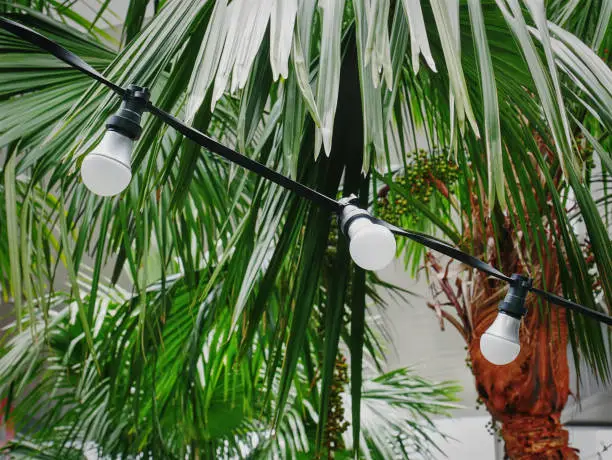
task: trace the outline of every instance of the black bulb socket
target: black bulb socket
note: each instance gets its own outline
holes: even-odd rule
[[[358,198],[353,194],[348,197],[342,198],[339,202],[342,207],[338,214],[338,220],[341,231],[346,235],[348,235],[348,230],[351,224],[356,220],[362,218],[366,218],[372,221],[373,220],[371,214],[367,211],[358,207]]]
[[[131,85],[126,89],[122,103],[118,111],[107,120],[106,127],[109,130],[118,132],[134,140],[138,139],[142,133],[141,118],[148,104],[150,94],[148,88]]]
[[[499,312],[506,314],[515,318],[520,319],[526,314],[527,310],[525,306],[525,299],[532,285],[532,279],[516,274],[512,274],[508,293],[498,308]]]

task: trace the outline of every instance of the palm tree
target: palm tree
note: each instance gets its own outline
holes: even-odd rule
[[[541,285],[597,309],[589,270],[595,270],[608,305],[612,294],[612,252],[606,219],[597,206],[607,206],[607,187],[601,200],[591,191],[582,153],[576,146],[578,134],[593,148],[605,174],[610,173],[611,72],[596,53],[607,47],[610,12],[607,2],[591,1],[586,9],[574,2],[501,0],[464,2],[367,0],[224,1],[168,0],[144,28],[146,2],[132,2],[118,53],[112,50],[95,23],[84,36],[17,4],[2,7],[79,54],[118,84],[138,83],[152,88],[154,102],[217,138],[329,195],[359,192],[364,206],[373,201],[381,183],[387,184],[393,202],[403,189],[393,182],[394,162],[404,162],[404,152],[415,149],[418,126],[426,127],[429,152],[440,149],[456,163],[456,184],[447,186],[448,198],[412,203],[426,218],[401,221],[431,232],[436,228],[457,245],[503,268],[529,271],[546,266],[546,276],[534,276]],[[0,103],[0,144],[8,147],[11,160],[4,172],[10,183],[15,175],[28,174],[30,182],[25,198],[39,188],[60,197],[45,220],[32,210],[21,226],[16,225],[18,208],[7,206],[7,241],[2,280],[19,304],[35,276],[28,267],[47,267],[48,284],[60,257],[64,257],[78,307],[79,323],[88,345],[85,356],[98,357],[92,326],[102,268],[111,264],[114,282],[124,270],[131,274],[141,299],[145,299],[151,275],[151,251],[158,253],[159,276],[164,279],[172,263],[179,263],[194,303],[204,301],[222,278],[222,305],[231,306],[231,327],[240,337],[241,350],[248,350],[264,325],[273,331],[267,373],[281,375],[275,392],[276,426],[282,421],[297,374],[307,358],[308,326],[317,316],[322,281],[327,299],[322,323],[318,446],[322,447],[340,339],[347,343],[351,358],[353,440],[360,436],[363,347],[367,346],[365,292],[370,276],[348,265],[347,245],[341,237],[328,272],[321,268],[333,228],[328,215],[215,159],[149,118],[134,157],[132,186],[119,198],[105,201],[86,193],[74,168],[102,135],[104,119],[118,103],[107,90],[91,83],[11,36],[1,34],[0,47],[7,51]],[[592,322],[562,315],[569,327],[568,341],[605,382],[610,377],[603,331]],[[594,267],[589,267],[564,205],[574,199],[592,246]],[[33,237],[58,220],[62,246],[19,245],[18,231]],[[93,256],[92,295],[80,301],[77,276],[85,253]],[[84,22],[69,10],[49,1],[44,7],[54,18]],[[500,250],[507,239],[502,229],[527,242],[520,251]],[[217,261],[210,281],[198,276],[205,260]],[[405,256],[422,264],[424,252],[407,245]],[[146,336],[149,306],[143,301],[139,327]],[[499,290],[488,279],[472,295]],[[280,284],[282,295],[271,297],[272,288]],[[491,302],[471,301],[485,310]],[[555,325],[544,315],[541,326]],[[350,326],[340,328],[345,314]]]
[[[485,193],[480,177],[474,170],[482,167],[474,160],[469,168],[461,167],[466,158],[448,156],[452,129],[436,101],[444,95],[434,93],[429,103],[415,108],[408,103],[403,115],[421,120],[426,139],[436,143],[432,148],[413,151],[416,140],[398,137],[399,152],[409,152],[402,165],[390,174],[381,177],[385,185],[378,193],[379,214],[397,224],[430,232],[435,231],[509,273],[528,273],[537,283],[553,291],[574,297],[606,311],[609,300],[601,285],[606,267],[596,260],[602,255],[593,253],[590,238],[603,238],[596,246],[609,248],[609,140],[607,131],[597,118],[601,111],[583,100],[568,99],[565,103],[571,120],[571,138],[575,139],[574,150],[581,163],[578,185],[565,174],[563,162],[556,155],[553,134],[538,126],[539,104],[519,106],[510,95],[528,96],[538,94],[537,84],[516,74],[514,81],[506,80],[498,93],[501,101],[513,106],[515,114],[500,119],[501,132],[515,133],[515,138],[504,139],[504,148],[510,153],[503,161],[503,168],[511,173],[504,180],[502,192],[508,208],[495,207],[494,196]],[[466,341],[469,362],[480,398],[496,421],[500,422],[507,455],[511,458],[577,458],[576,451],[568,445],[568,434],[560,424],[560,415],[569,395],[568,341],[574,349],[574,355],[586,360],[598,378],[609,381],[609,367],[604,340],[606,333],[598,324],[569,316],[564,311],[533,299],[528,299],[529,312],[521,332],[521,353],[513,363],[502,367],[491,365],[480,353],[479,339],[497,315],[497,307],[505,294],[504,287],[482,275],[445,262],[419,248],[407,247],[415,269],[424,263],[432,276],[435,296],[428,305],[438,316],[442,325],[450,323]],[[597,35],[609,18],[561,5],[551,4],[548,11],[593,44],[594,51],[552,23],[552,52],[569,78],[562,79],[560,89],[575,96],[586,90],[577,74],[584,71],[566,64],[581,52],[581,59],[601,65],[595,51],[608,46],[610,35]],[[524,67],[518,50],[506,44],[507,53],[493,56],[518,69]],[[431,93],[431,76],[414,81],[415,91],[410,91],[405,99]],[[583,242],[577,229],[580,221],[586,222],[588,237]],[[463,148],[469,151],[471,160],[478,146],[467,138]],[[602,67],[603,74],[609,74],[608,67]],[[542,36],[530,29],[536,37]]]
[[[194,305],[186,275],[173,275],[147,287],[146,299],[118,288],[102,284],[95,300],[93,338],[96,359],[88,351],[88,345],[77,317],[78,308],[68,293],[58,293],[42,300],[50,304],[49,317],[27,318],[29,329],[11,334],[1,359],[0,390],[18,401],[11,415],[24,437],[4,449],[13,456],[29,458],[83,457],[84,452],[95,453],[100,458],[135,458],[143,454],[148,458],[299,458],[312,455],[316,439],[317,415],[315,406],[321,381],[310,377],[313,370],[300,363],[291,388],[286,407],[274,427],[269,422],[276,414],[275,402],[268,393],[278,391],[280,379],[270,373],[270,342],[275,337],[269,327],[258,328],[255,342],[246,350],[241,350],[239,337],[231,328],[231,311],[223,305],[223,286],[217,286],[206,299]],[[374,369],[363,383],[362,401],[366,423],[361,435],[361,453],[376,458],[389,458],[400,448],[410,455],[418,451],[430,456],[437,448],[430,436],[437,432],[430,416],[448,414],[458,389],[450,383],[433,384],[414,375],[406,368],[382,375]],[[345,407],[350,408],[350,391],[344,378],[346,365],[339,361],[333,381],[338,394],[325,429],[325,451],[331,458],[352,448],[353,440],[334,417],[341,416]],[[308,351],[310,362],[317,362],[317,330],[311,327]],[[91,287],[91,279],[84,272],[79,278],[80,286]],[[198,276],[209,282],[215,275],[206,267]],[[81,291],[82,298],[89,299],[92,292]]]
[[[539,304],[536,299],[528,299],[529,310],[521,334],[521,352],[516,360],[505,366],[491,365],[480,352],[480,337],[491,324],[497,314],[497,307],[506,293],[504,287],[488,279],[480,273],[472,273],[442,261],[433,254],[427,253],[425,265],[432,277],[435,297],[427,305],[438,314],[442,328],[448,322],[459,332],[466,342],[469,362],[480,398],[496,421],[501,422],[501,433],[505,441],[506,452],[510,458],[577,458],[575,451],[568,446],[568,433],[561,427],[560,416],[570,393],[567,348],[569,339],[567,314],[557,308]],[[532,232],[525,236],[510,218],[506,218],[501,228],[494,228],[490,221],[481,220],[479,216],[488,214],[486,199],[480,202],[475,195],[465,197],[471,200],[472,216],[461,220],[464,226],[454,229],[483,248],[493,235],[499,243],[490,249],[491,261],[499,260],[504,272],[523,272],[527,260],[535,261],[529,267],[537,281],[545,284],[556,293],[561,291],[559,263],[552,229],[559,228],[559,222],[553,216],[550,223],[544,223],[546,252],[544,257],[539,259]],[[384,215],[394,213],[400,221],[423,219],[423,215],[412,204],[411,186],[423,172],[430,190],[425,192],[437,206],[449,206],[451,197],[447,185],[433,178],[446,170],[446,158],[418,153],[403,175],[399,175],[391,183],[397,191],[396,206],[389,191],[380,198]],[[536,197],[537,208],[543,211],[546,203]],[[397,206],[411,210],[405,215],[396,211]],[[593,325],[593,337],[602,332],[597,325]],[[547,193],[542,196],[550,202],[551,196]],[[528,215],[525,222],[533,229]],[[473,222],[471,229],[466,222]]]
[[[284,352],[284,327],[293,307],[287,303],[301,257],[279,259],[270,248],[286,199],[276,190],[266,190],[252,177],[242,176],[212,159],[185,186],[190,190],[181,204],[155,189],[150,209],[142,216],[134,202],[122,211],[109,207],[101,215],[92,201],[89,218],[67,205],[81,192],[45,176],[39,187],[34,166],[26,176],[17,174],[20,145],[8,143],[11,155],[4,170],[4,212],[12,226],[7,239],[5,279],[8,293],[24,292],[27,313],[21,314],[22,297],[14,295],[18,317],[4,351],[0,392],[19,402],[11,417],[26,436],[8,447],[11,453],[29,458],[64,455],[82,456],[89,449],[105,456],[146,454],[153,457],[232,458],[239,456],[286,458],[317,449],[331,456],[350,448],[376,459],[437,449],[430,436],[437,431],[429,416],[447,414],[458,389],[450,383],[432,384],[403,369],[382,375],[379,336],[364,314],[362,342],[377,368],[360,381],[359,398],[367,423],[354,444],[342,415],[350,406],[346,383],[340,376],[344,364],[333,358],[329,385],[323,387],[321,374],[327,322],[335,321],[345,344],[352,339],[346,323],[332,316],[348,307],[333,297],[338,290],[334,276],[326,275],[325,290],[313,282],[309,307],[316,313],[306,321],[306,341],[290,380],[283,381],[277,365]],[[208,121],[210,131],[234,144],[240,106],[229,97]],[[112,282],[116,282],[125,264],[136,289],[131,296],[104,286],[102,267],[112,265]],[[75,34],[45,17],[32,13],[18,18],[36,22],[48,34],[73,43]],[[379,281],[362,275],[353,282],[355,298],[380,300],[373,288]],[[46,295],[60,261],[66,266],[71,292]],[[237,303],[248,309],[265,308],[263,324],[248,328],[233,309]],[[264,123],[253,134],[253,148],[270,153],[278,149]],[[111,235],[129,221],[128,227],[141,228],[145,233],[117,244]],[[108,229],[98,227],[95,235],[79,231],[79,219],[105,220]],[[86,277],[85,250],[92,240],[106,250],[92,254],[93,270]],[[103,59],[108,50],[98,54],[99,42],[80,38],[84,53]],[[161,155],[175,155],[178,139],[170,133]],[[287,393],[282,411],[275,397],[284,383]],[[329,273],[338,273],[333,253],[323,268]],[[328,410],[321,416],[315,409],[326,393]],[[174,181],[181,169],[171,168],[164,173]],[[126,212],[127,222],[113,221],[116,212]],[[37,127],[39,140],[48,134],[48,125]],[[3,119],[3,132],[9,135],[14,125]],[[277,265],[276,279],[269,277],[269,267]],[[258,223],[263,215],[272,219],[262,227]],[[21,252],[13,238],[20,231]],[[15,93],[7,93],[7,102],[14,102]],[[263,208],[253,208],[253,195]],[[35,142],[20,134],[19,142]],[[327,234],[322,249],[328,252]],[[23,97],[47,92],[46,88]]]

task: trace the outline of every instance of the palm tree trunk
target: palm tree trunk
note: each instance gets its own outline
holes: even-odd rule
[[[521,414],[514,416],[507,416],[501,431],[505,446],[507,456],[512,459],[578,459],[577,450],[569,447],[569,435],[559,421],[560,412],[546,415],[529,416]]]
[[[569,370],[567,358],[568,328],[566,313],[564,309],[541,302],[532,294],[525,299],[528,311],[520,330],[521,351],[515,361],[503,366],[494,365],[484,358],[480,350],[480,338],[498,315],[498,306],[506,295],[507,287],[479,273],[474,273],[472,283],[465,285],[459,279],[453,283],[448,279],[447,270],[430,254],[427,265],[438,274],[437,283],[447,299],[447,304],[455,307],[457,316],[453,317],[446,311],[439,310],[440,321],[448,320],[464,337],[468,346],[468,356],[479,396],[493,418],[502,424],[501,435],[505,442],[506,455],[512,460],[561,459],[578,459],[577,451],[569,446],[568,433],[560,423],[560,416],[569,396]],[[494,264],[499,260],[505,273],[524,273],[523,262],[534,248],[525,246],[525,240],[514,232],[510,222],[506,222],[496,240],[498,245],[490,248],[488,261]],[[549,247],[544,258],[532,253],[530,266],[535,285],[544,286],[551,292],[561,293],[559,262],[552,237],[547,243]],[[471,230],[472,241],[492,241],[494,232],[491,226],[480,227],[475,225]],[[466,294],[467,285],[471,287]]]
[[[557,308],[543,309],[550,318],[543,316],[534,298],[528,298],[527,305],[529,310],[521,330],[521,352],[515,361],[505,366],[497,366],[488,362],[481,354],[479,343],[480,337],[493,321],[498,311],[492,306],[502,301],[503,293],[498,291],[498,295],[479,296],[484,302],[474,304],[471,311],[483,313],[474,317],[474,330],[468,348],[478,393],[492,416],[502,424],[501,434],[505,442],[506,455],[512,460],[549,459],[578,459],[577,451],[569,446],[568,433],[560,423],[560,414],[566,403],[569,395],[569,371],[567,359],[568,331],[565,311]]]

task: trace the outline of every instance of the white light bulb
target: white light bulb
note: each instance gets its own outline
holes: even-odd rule
[[[500,312],[495,320],[485,333],[481,336],[480,343],[481,352],[487,361],[497,365],[504,365],[513,361],[518,355],[520,351],[519,333],[520,323],[520,319],[514,317]]]
[[[84,158],[81,168],[81,175],[84,183],[89,190],[97,195],[104,196],[113,196],[119,194],[129,185],[131,178],[131,156],[134,140],[116,131],[108,130],[99,145]]]
[[[385,268],[394,259],[396,251],[396,242],[393,233],[387,228],[381,225],[373,223],[366,217],[356,219],[350,223],[348,230],[348,234],[350,241],[349,250],[352,258],[358,266],[366,270],[379,270]]]

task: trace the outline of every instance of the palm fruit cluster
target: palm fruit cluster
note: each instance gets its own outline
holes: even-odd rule
[[[456,183],[458,178],[458,165],[449,158],[448,152],[444,149],[434,149],[430,151],[421,149],[407,154],[407,166],[394,177],[393,181],[403,193],[393,192],[388,189],[379,194],[378,205],[378,216],[382,219],[399,226],[402,221],[402,216],[409,215],[415,220],[419,220],[421,216],[416,210],[411,201],[427,204],[437,189],[437,182],[445,185],[447,189]],[[405,196],[411,197],[409,201]]]
[[[473,372],[473,366],[471,357],[468,351],[468,347],[467,344],[464,348],[464,349],[466,352],[465,364],[468,369]]]
[[[494,421],[495,420],[489,420],[485,426],[486,429],[490,436],[497,436],[497,442],[501,442],[502,438],[501,437],[501,425]]]
[[[348,429],[349,423],[345,419],[345,413],[342,398],[342,394],[346,385],[349,381],[348,374],[348,366],[345,357],[340,353],[335,364],[334,375],[331,388],[328,414],[324,437],[324,441],[327,449],[329,459],[334,459],[334,453],[345,449],[342,434]]]

